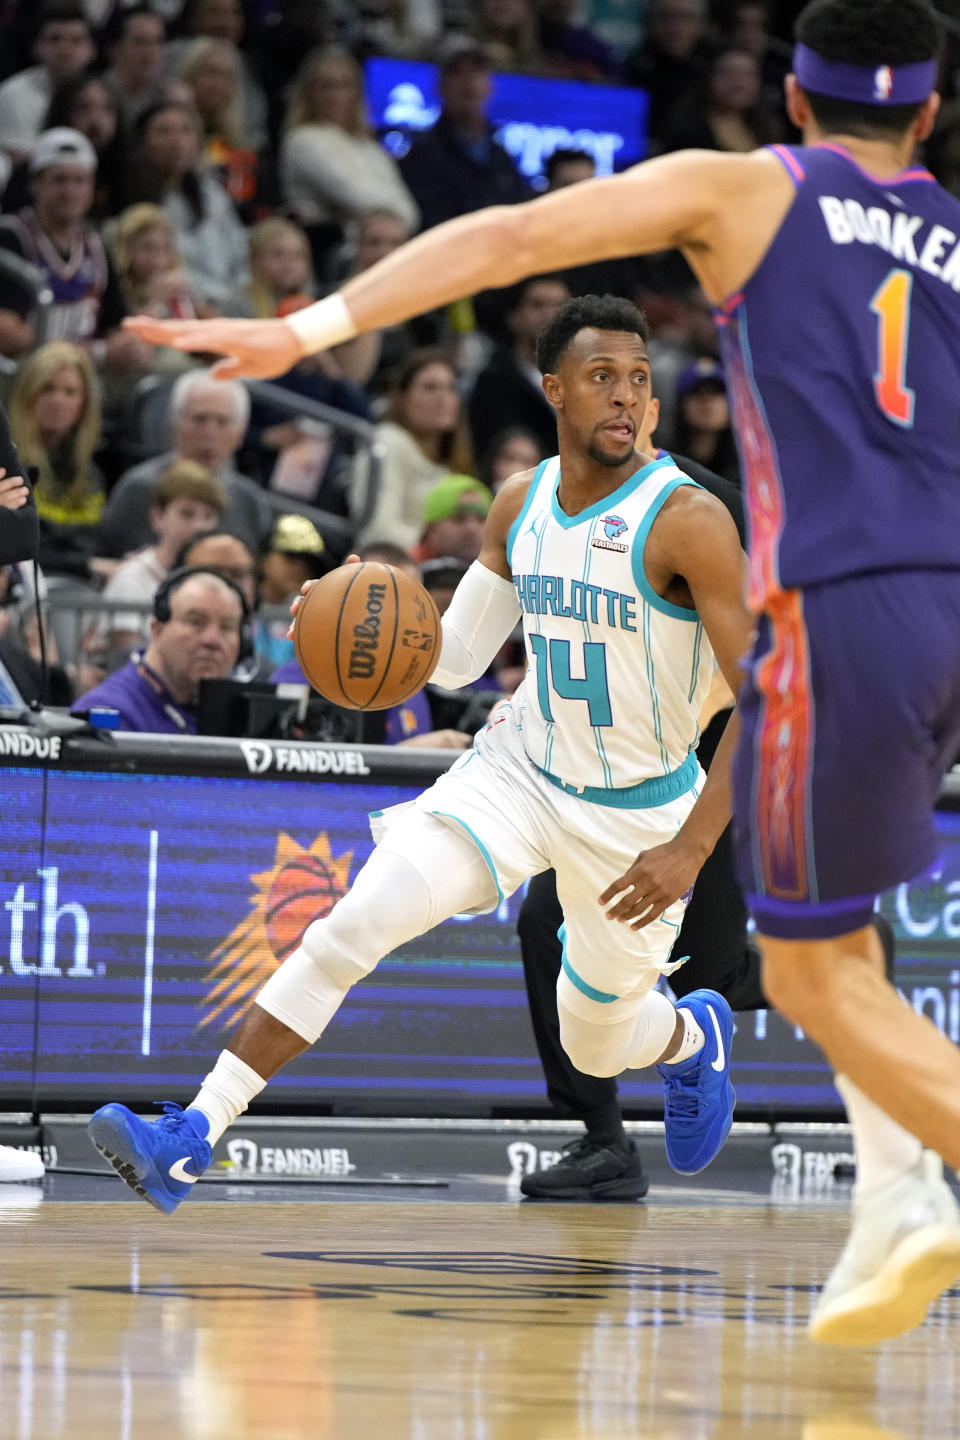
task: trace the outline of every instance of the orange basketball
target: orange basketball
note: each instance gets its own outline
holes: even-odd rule
[[[420,583],[401,570],[375,561],[343,565],[315,583],[299,608],[294,627],[294,645],[299,663],[310,683],[321,695],[338,705],[357,710],[380,710],[399,704],[419,690],[430,677],[440,656],[440,615],[431,596]]]

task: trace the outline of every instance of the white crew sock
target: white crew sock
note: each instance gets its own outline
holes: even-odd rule
[[[844,1101],[854,1137],[857,1168],[856,1190],[858,1199],[881,1188],[918,1164],[923,1153],[922,1142],[892,1119],[871,1100],[846,1076],[836,1075],[835,1084]]]
[[[201,1089],[188,1108],[200,1110],[209,1122],[209,1142],[212,1147],[224,1132],[248,1106],[251,1100],[264,1089],[267,1082],[250,1067],[231,1052],[224,1050],[220,1055],[212,1071],[204,1078]]]
[[[683,1018],[684,1030],[677,1053],[668,1060],[661,1062],[670,1065],[681,1064],[689,1060],[702,1049],[705,1043],[705,1034],[688,1007],[677,1007],[677,1013]]]

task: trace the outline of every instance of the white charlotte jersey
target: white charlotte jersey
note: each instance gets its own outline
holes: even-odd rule
[[[666,498],[680,485],[693,483],[668,456],[647,464],[610,496],[572,517],[563,513],[556,499],[561,465],[557,456],[544,462],[534,474],[524,505],[508,535],[507,552],[522,611],[528,669],[512,701],[526,752],[537,767],[566,788],[613,805],[651,804],[669,798],[695,761],[689,758],[699,739],[698,718],[714,668],[713,654],[697,612],[673,605],[654,591],[644,574],[643,555],[647,535]],[[645,800],[628,791],[643,784]]]

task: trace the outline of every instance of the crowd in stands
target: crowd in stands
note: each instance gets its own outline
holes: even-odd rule
[[[490,204],[523,204],[539,191],[582,183],[597,171],[593,152],[555,136],[538,177],[523,174],[489,118],[498,74],[642,89],[648,95],[647,154],[694,146],[737,151],[794,139],[781,100],[798,0],[216,0],[0,0],[0,391],[24,465],[30,466],[41,524],[41,596],[49,607],[51,675],[45,699],[88,709],[91,694],[122,693],[163,729],[195,728],[197,683],[208,673],[287,674],[295,663],[281,612],[302,584],[358,548],[422,570],[441,598],[477,553],[490,498],[509,475],[533,466],[555,450],[555,426],[533,358],[536,333],[570,295],[615,292],[647,310],[659,421],[654,442],[738,483],[738,463],[712,311],[678,254],[607,260],[482,294],[308,359],[267,390],[211,381],[203,359],[148,347],[121,327],[125,315],[282,317],[363,271],[422,229]],[[388,144],[369,121],[365,63],[378,56],[436,65],[438,108],[432,123]],[[0,657],[28,699],[40,684],[27,571],[14,567],[0,575]],[[951,32],[944,50],[942,119],[923,157],[948,187],[960,190],[960,45]],[[389,740],[464,744],[465,727],[412,708],[387,720]],[[157,614],[153,598],[171,571],[186,563],[221,571],[173,589]],[[508,648],[481,689],[508,691],[520,675],[517,652]]]

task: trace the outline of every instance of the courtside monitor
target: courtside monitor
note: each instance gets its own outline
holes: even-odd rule
[[[509,73],[496,73],[489,113],[498,141],[512,157],[521,173],[533,183],[542,178],[545,161],[558,148],[583,150],[593,156],[600,176],[621,170],[645,158],[648,150],[648,94],[638,89]],[[408,150],[412,133],[433,126],[439,114],[439,68],[436,64],[375,57],[364,64],[370,121],[388,150],[398,159]]]

